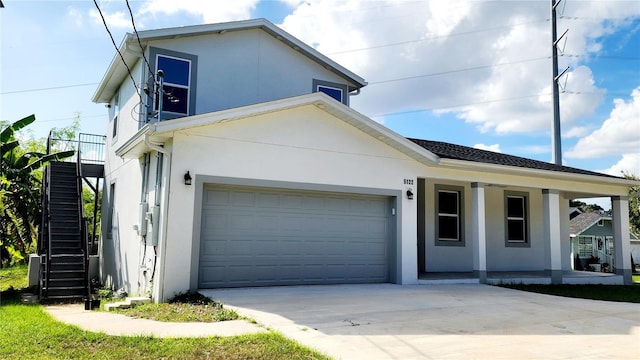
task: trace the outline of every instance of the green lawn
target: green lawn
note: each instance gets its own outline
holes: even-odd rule
[[[39,305],[26,305],[20,303],[20,291],[5,289],[25,287],[26,283],[26,267],[19,269],[0,269],[1,286],[3,290],[0,294],[0,359],[86,359],[91,358],[114,359],[297,359],[329,359],[324,356],[300,345],[275,332],[232,337],[189,338],[181,339],[165,339],[149,337],[119,337],[84,331],[76,327],[57,322]]]
[[[557,285],[543,285],[535,284],[531,285],[517,284],[503,284],[499,286],[508,288],[545,294],[587,299],[624,302],[640,303],[640,284],[626,286],[616,285],[569,285],[565,284]]]
[[[0,269],[0,291],[5,291],[12,287],[16,289],[21,289],[27,287],[28,283],[27,275],[28,267],[26,264],[4,268]]]
[[[632,280],[634,284],[640,284],[640,275],[632,275]]]

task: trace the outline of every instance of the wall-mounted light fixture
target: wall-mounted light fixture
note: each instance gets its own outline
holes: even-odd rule
[[[412,189],[408,189],[406,192],[406,195],[409,200],[413,200],[414,195]]]
[[[192,178],[189,171],[187,171],[184,176],[184,184],[187,185],[191,185],[192,183]]]

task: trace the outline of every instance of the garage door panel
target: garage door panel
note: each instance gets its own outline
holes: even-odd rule
[[[205,188],[203,201],[199,280],[199,286],[203,288],[337,283],[384,282],[389,281],[389,226],[390,220],[389,199],[385,197],[259,188],[240,188],[228,186],[214,186]]]

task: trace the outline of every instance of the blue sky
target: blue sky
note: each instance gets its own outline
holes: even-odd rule
[[[549,1],[398,1],[276,0],[264,1],[146,0],[130,2],[138,30],[264,17],[361,76],[370,83],[350,102],[353,108],[405,136],[444,141],[483,148],[545,161],[551,160],[551,82]],[[623,171],[640,174],[640,1],[600,1],[566,0],[559,7],[558,33],[570,29],[565,40],[561,41],[560,69],[569,66],[568,76],[561,79],[564,91],[561,96],[563,161],[566,165],[618,175]],[[106,133],[107,111],[102,104],[93,104],[90,99],[116,52],[92,1],[3,1],[5,8],[0,10],[0,119],[13,121],[35,112],[38,121],[32,126],[33,136],[44,137],[51,128],[70,125],[76,112],[80,116],[82,132]],[[98,1],[117,44],[134,29],[124,0]]]

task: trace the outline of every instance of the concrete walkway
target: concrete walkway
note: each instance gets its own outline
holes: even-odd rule
[[[239,320],[209,323],[192,322],[188,323],[171,323],[142,319],[136,319],[119,314],[97,311],[85,311],[83,304],[46,305],[45,310],[59,321],[76,326],[88,331],[97,332],[118,336],[143,336],[166,337],[198,337],[221,336],[233,336],[267,331],[263,328],[243,320]]]
[[[640,359],[640,305],[567,298],[537,294],[478,284],[452,285],[403,286],[388,284],[367,285],[304,286],[207,290],[201,292],[270,328],[335,358],[350,359],[634,359]]]

